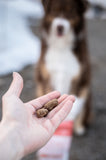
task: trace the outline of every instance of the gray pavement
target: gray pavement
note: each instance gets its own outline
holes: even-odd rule
[[[82,137],[74,137],[73,140],[72,147],[70,153],[70,160],[106,160],[106,21],[98,20],[89,20],[88,22],[87,20],[88,32],[89,50],[90,50],[92,69],[92,106],[94,114],[94,119],[91,126],[88,131],[86,136]],[[36,88],[34,81],[34,75],[35,69],[34,71],[34,66],[28,66],[20,72],[24,79],[24,83],[25,83],[23,92],[21,98],[25,101],[29,100],[34,98],[35,86]],[[11,75],[6,75],[8,76],[0,77],[0,118],[1,116],[1,96],[4,94],[8,87],[12,79]],[[34,153],[23,159],[26,160],[35,160],[35,153]],[[33,30],[36,34],[36,28],[35,30],[33,26],[32,28],[32,32]]]

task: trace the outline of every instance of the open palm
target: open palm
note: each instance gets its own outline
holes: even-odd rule
[[[60,93],[57,91],[50,93],[34,100],[30,101],[26,103],[23,103],[19,97],[21,93],[23,86],[23,80],[21,76],[17,73],[13,73],[13,81],[9,89],[3,97],[3,117],[2,121],[6,123],[10,123],[14,124],[15,128],[15,130],[19,136],[20,142],[21,143],[22,143],[24,155],[28,154],[36,150],[37,150],[47,143],[48,141],[51,137],[56,129],[59,125],[66,117],[70,111],[72,107],[72,105],[74,101],[75,100],[73,96],[70,96],[66,95],[60,96]],[[37,118],[36,113],[37,108],[42,108],[43,105],[54,98],[58,98],[59,105],[53,110],[49,113],[47,117],[43,118]]]

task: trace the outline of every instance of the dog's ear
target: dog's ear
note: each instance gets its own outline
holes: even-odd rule
[[[80,13],[84,14],[89,7],[89,2],[86,0],[77,0],[78,4],[78,6]]]
[[[42,4],[43,4],[45,10],[46,10],[49,3],[49,0],[42,0]]]
[[[83,0],[84,9],[83,7],[84,11],[85,12],[90,6],[90,4],[87,0]]]
[[[45,7],[46,0],[42,0],[42,3]]]
[[[88,1],[86,0],[80,0],[82,1],[82,5],[81,9],[82,7],[82,12],[85,13],[89,7],[90,5]]]

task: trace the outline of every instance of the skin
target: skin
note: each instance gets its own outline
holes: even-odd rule
[[[17,73],[13,73],[13,79],[12,83],[10,87],[3,97],[2,101],[3,103],[3,113],[2,120],[0,124],[0,159],[5,160],[9,159],[12,160],[18,160],[30,153],[36,151],[46,144],[52,136],[56,129],[59,125],[66,117],[71,110],[73,103],[75,100],[75,97],[66,95],[60,96],[60,93],[57,91],[50,93],[34,100],[30,101],[26,103],[23,103],[21,99],[19,98],[22,91],[23,85],[23,80],[21,76]],[[43,118],[37,118],[35,113],[37,109],[42,108],[43,105],[49,101],[56,98],[57,100],[58,98],[59,105],[53,110],[49,113],[47,117]]]

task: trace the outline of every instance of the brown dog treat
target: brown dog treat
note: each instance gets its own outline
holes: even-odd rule
[[[37,117],[40,118],[47,116],[48,112],[48,110],[43,108],[42,109],[38,109],[36,112]]]
[[[50,111],[58,105],[58,100],[56,99],[54,99],[45,104],[43,108],[48,110],[49,111]]]

